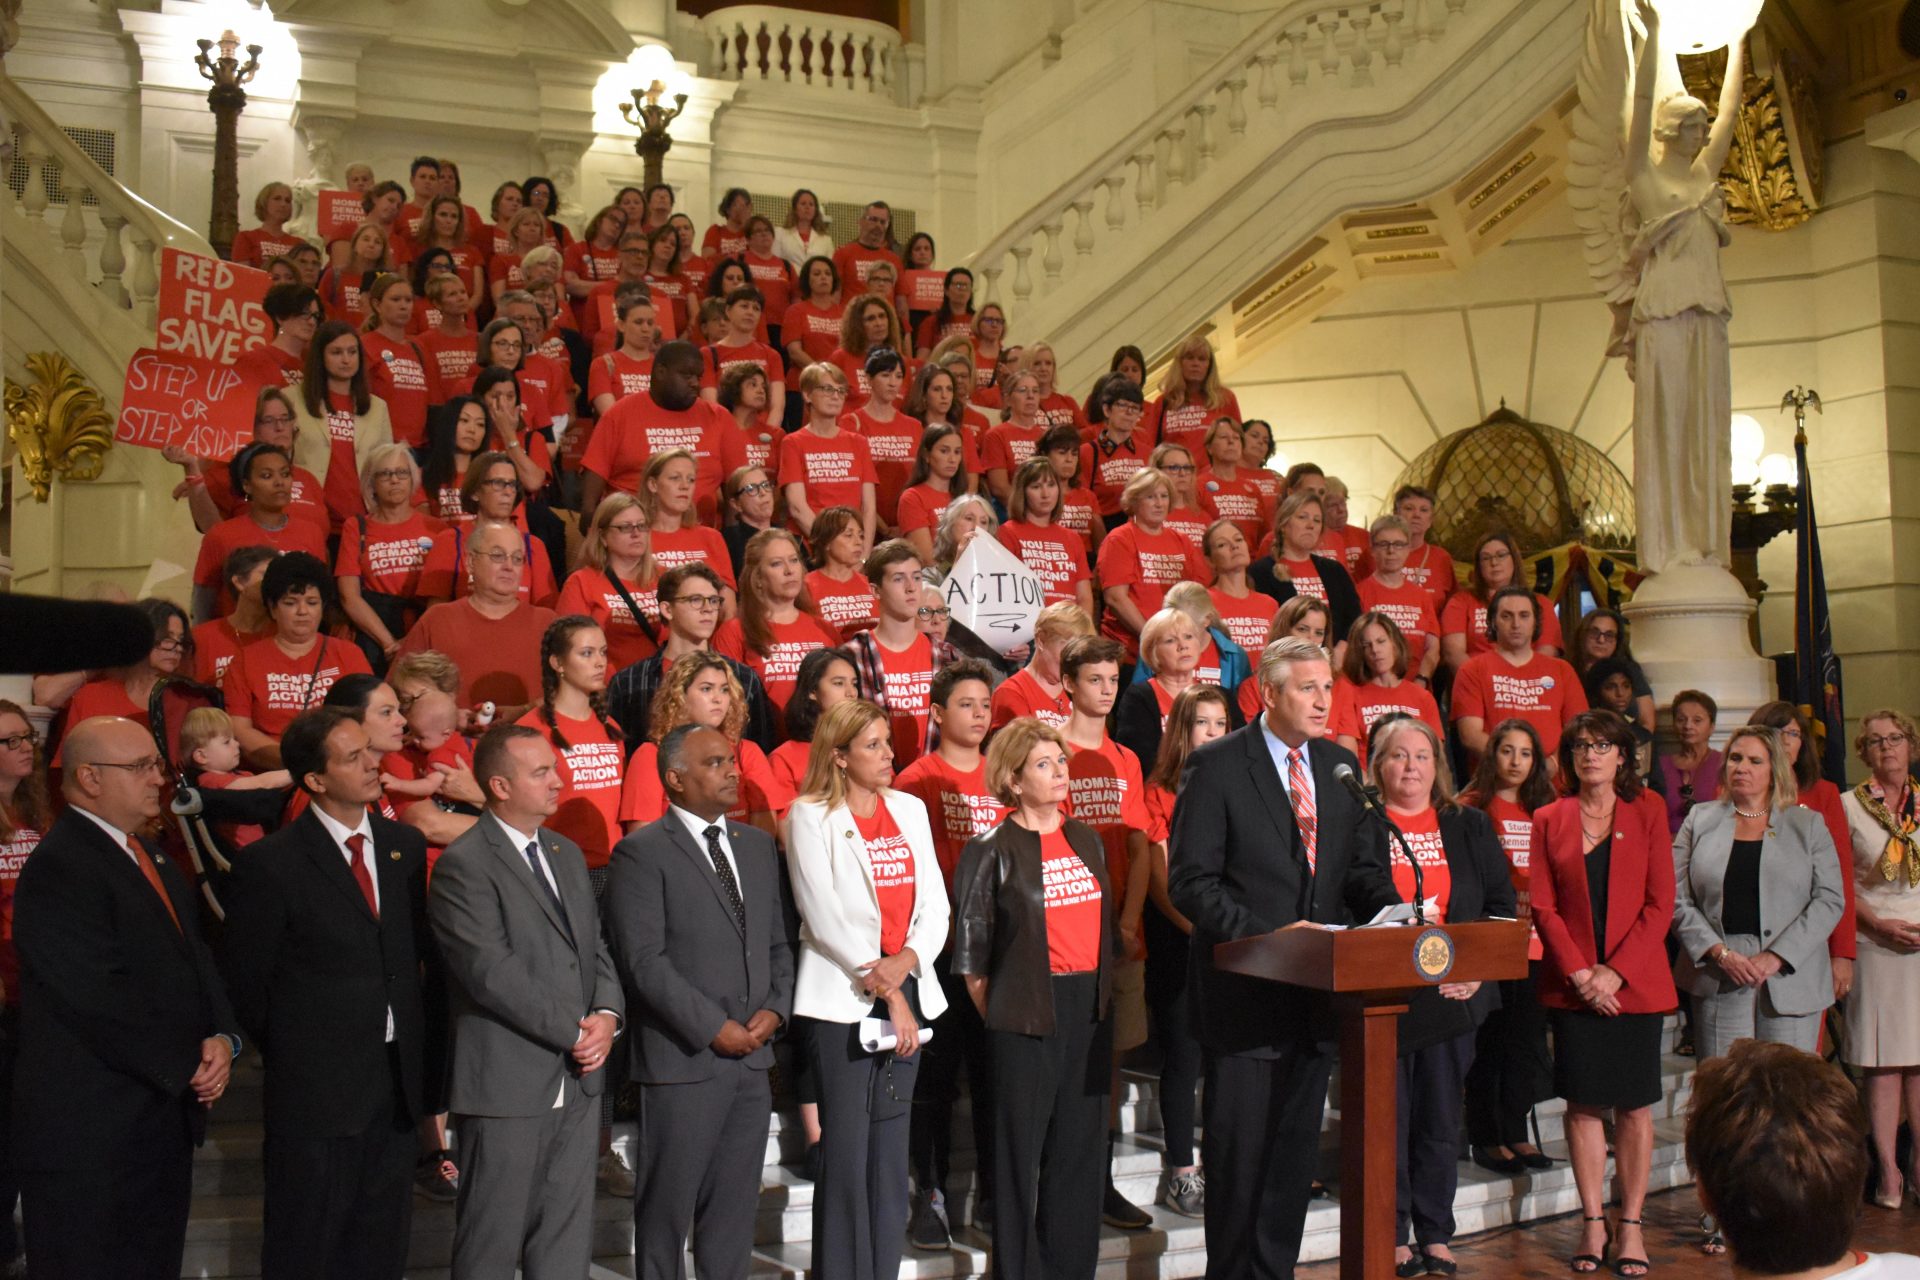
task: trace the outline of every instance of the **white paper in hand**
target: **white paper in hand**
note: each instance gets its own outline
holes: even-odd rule
[[[890,1019],[867,1017],[860,1019],[859,1028],[860,1043],[867,1053],[891,1052],[897,1047],[898,1039],[895,1029]],[[922,1046],[933,1037],[933,1027],[922,1024],[919,1029],[919,1039]]]
[[[955,563],[941,590],[954,623],[964,626],[1002,655],[1032,640],[1036,621],[1044,602],[1044,587],[1040,577],[992,536],[974,536]]]

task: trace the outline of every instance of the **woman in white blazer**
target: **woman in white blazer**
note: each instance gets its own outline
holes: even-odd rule
[[[944,1013],[946,1002],[932,965],[948,937],[949,905],[923,804],[893,789],[891,733],[887,712],[870,701],[852,700],[829,708],[816,725],[801,795],[788,812],[785,835],[791,882],[800,920],[800,949],[793,1012],[815,1021],[809,1047],[820,1096],[820,1172],[813,1195],[812,1274],[856,1280],[891,1280],[898,1272],[909,1209],[908,1136],[921,1024]],[[891,1021],[899,1042],[892,1052],[868,1053],[861,1044],[860,1020],[872,1017]]]
[[[775,232],[774,254],[790,263],[797,275],[807,259],[816,256],[832,259],[835,245],[817,196],[810,189],[802,188],[795,191],[790,200],[789,212]]]

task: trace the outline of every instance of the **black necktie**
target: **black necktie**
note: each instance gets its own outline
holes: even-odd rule
[[[572,937],[570,920],[553,884],[549,880],[544,870],[542,856],[537,840],[529,842],[525,854],[536,882],[549,903],[553,907],[569,937]]]
[[[720,844],[721,826],[711,824],[704,832],[708,853],[741,930],[745,933],[746,923],[744,903],[735,874]]]

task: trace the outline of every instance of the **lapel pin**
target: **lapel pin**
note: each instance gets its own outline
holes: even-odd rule
[[[390,860],[397,861],[401,860],[402,855],[400,851],[396,850],[389,853]]]
[[[844,834],[844,838],[849,839],[853,839],[855,833],[851,830],[847,830]]]

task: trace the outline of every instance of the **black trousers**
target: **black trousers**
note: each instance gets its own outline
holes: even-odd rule
[[[1194,1136],[1197,1118],[1196,1092],[1201,1078],[1202,1049],[1192,1030],[1187,978],[1190,940],[1149,901],[1142,919],[1147,948],[1145,993],[1153,1021],[1153,1033],[1163,1053],[1158,1092],[1167,1167],[1185,1168],[1195,1164]]]
[[[388,1093],[371,1122],[357,1134],[340,1137],[277,1136],[269,1125],[264,1145],[265,1185],[262,1280],[401,1280],[408,1252],[412,1207],[412,1178],[418,1147],[411,1117],[401,1098],[397,1064],[393,1065]]]
[[[912,1106],[909,1144],[912,1175],[918,1189],[946,1194],[953,1142],[953,1117],[963,1067],[968,1085],[977,1177],[975,1198],[990,1198],[993,1181],[993,1117],[987,1036],[983,1021],[966,990],[964,977],[950,972],[950,951],[937,958],[935,965],[949,1008],[932,1023],[936,1034],[921,1052],[921,1063]]]
[[[0,1265],[12,1261],[21,1251],[13,1213],[19,1194],[19,1183],[14,1170],[15,1163],[11,1130],[11,1101],[19,1032],[19,1005],[11,1004],[0,1008]]]
[[[1045,1037],[989,1030],[986,1034],[994,1079],[995,1178],[992,1271],[1001,1280],[1090,1280],[1096,1267],[1107,1164],[1106,1133],[1112,1052],[1111,1022],[1098,1015],[1097,973],[1052,976],[1056,1031]]]
[[[192,1154],[183,1122],[178,1149],[157,1158],[103,1160],[79,1169],[27,1172],[20,1176],[28,1269],[34,1280],[177,1280],[181,1273],[191,1192]]]
[[[1531,1107],[1553,1095],[1552,1062],[1548,1048],[1546,1014],[1537,997],[1536,981],[1541,961],[1531,962],[1529,978],[1500,982],[1501,1007],[1492,1012],[1478,1030],[1475,1057],[1466,1077],[1466,1126],[1472,1145],[1490,1147],[1531,1142],[1527,1122]]]
[[[890,1053],[868,1054],[858,1042],[858,1025],[816,1021],[809,1045],[819,1097],[821,1130],[821,1175],[815,1186],[812,1213],[812,1274],[837,1280],[892,1280],[898,1273],[909,1212],[908,1131],[919,1063],[918,1054],[905,1060]],[[902,985],[915,1008],[912,979]],[[886,1013],[883,1005],[876,1006],[875,1017]]]
[[[1201,1143],[1209,1180],[1205,1232],[1208,1256],[1207,1280],[1291,1280],[1298,1258],[1319,1152],[1319,1138],[1333,1056],[1309,1041],[1299,1041],[1274,1059],[1236,1055],[1210,1056],[1205,1072],[1209,1122]]]
[[[1456,1227],[1452,1207],[1457,1186],[1463,1082],[1474,1055],[1474,1034],[1469,1032],[1399,1055],[1397,1069],[1396,1243],[1406,1243],[1410,1224],[1415,1245],[1449,1245]]]

